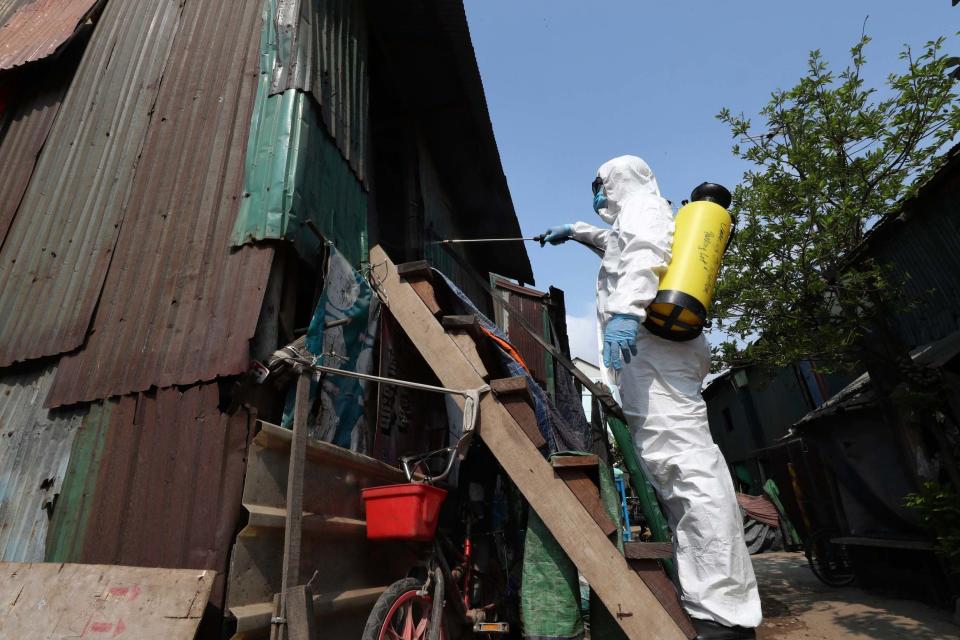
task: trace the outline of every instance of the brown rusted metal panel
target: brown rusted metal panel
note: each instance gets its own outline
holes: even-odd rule
[[[91,14],[98,10],[102,0],[34,0],[18,8],[0,28],[0,70],[4,70],[47,57],[57,52],[89,18]]]
[[[62,491],[75,437],[80,429],[87,411],[86,406],[58,411],[48,411],[42,407],[43,399],[53,380],[56,363],[46,363],[5,372],[0,378],[0,560],[10,562],[43,562],[51,515]]]
[[[179,0],[161,0],[154,2],[110,2],[104,10],[50,132],[20,206],[0,251],[0,366],[73,350],[84,342],[116,242],[135,169],[181,11]]]
[[[77,66],[78,53],[74,53],[66,59],[57,60],[58,64],[37,64],[32,70],[38,73],[27,78],[23,71],[8,74],[4,82],[5,91],[0,91],[0,102],[6,102],[7,113],[0,113],[8,123],[7,129],[0,139],[0,197],[0,247],[18,209],[41,152]]]
[[[256,0],[212,0],[186,3],[137,170],[125,218],[89,338],[81,351],[65,357],[47,402],[50,407],[177,384],[181,385],[243,372],[249,364],[249,340],[254,336],[273,257],[273,248],[262,245],[231,250],[229,238],[239,207],[247,139],[257,81],[258,50],[262,5]]]
[[[249,417],[244,411],[232,416],[220,413],[218,384],[212,383],[181,390],[174,388],[124,397],[111,403],[110,421],[96,482],[96,490],[86,522],[85,541],[79,562],[198,569],[215,569],[218,573],[210,602],[222,605],[225,568],[240,510],[247,444],[251,426]]]
[[[519,312],[527,326],[537,331],[542,338],[550,342],[551,338],[545,324],[545,304],[549,298],[547,294],[537,290],[519,286],[508,281],[497,278],[495,282],[495,287],[502,298],[514,309]],[[546,352],[519,321],[514,321],[510,310],[502,305],[498,305],[497,318],[507,333],[511,343],[526,362],[532,375],[541,386],[546,386],[548,377]]]
[[[33,0],[0,0],[0,26],[5,25],[13,16],[21,8],[31,3]]]

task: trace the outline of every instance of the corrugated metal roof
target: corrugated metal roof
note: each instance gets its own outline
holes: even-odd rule
[[[104,10],[44,147],[17,214],[0,251],[0,361],[0,366],[75,349],[83,343],[110,261],[123,216],[123,210],[181,10],[179,0],[162,0],[155,2],[111,2]]]
[[[401,96],[405,110],[417,117],[419,132],[432,157],[450,197],[465,237],[522,236],[495,140],[462,0],[409,0],[405,2],[379,3],[367,16],[377,42],[382,48],[387,68],[379,71],[389,78]],[[526,248],[519,245],[508,250],[492,251],[487,248],[473,247],[468,252],[470,263],[485,271],[498,273],[525,283],[535,282]]]
[[[272,12],[279,33],[278,52],[272,63],[271,95],[280,94],[291,89],[298,89],[311,93],[321,108],[321,119],[343,155],[362,182],[366,179],[365,159],[368,146],[369,82],[367,30],[362,3],[350,0],[280,0],[278,9]],[[298,6],[299,12],[290,11]]]
[[[92,13],[98,10],[102,0],[35,0],[20,7],[0,28],[0,70],[8,69],[52,55],[64,45],[73,35],[78,27],[87,21]]]
[[[31,0],[0,0],[0,26],[5,25],[16,12],[22,7],[33,1]]]
[[[7,562],[43,562],[49,518],[45,506],[53,502],[61,490],[75,434],[87,409],[49,412],[41,405],[52,382],[56,365],[48,364],[17,373],[8,373],[0,377],[0,560]]]
[[[107,402],[106,417],[95,418],[108,420],[98,465],[70,478],[79,482],[80,489],[65,484],[58,509],[66,512],[52,538],[64,539],[74,525],[73,535],[82,540],[82,547],[72,560],[85,563],[217,570],[218,574],[211,601],[218,606],[223,602],[223,590],[228,554],[240,514],[246,451],[252,424],[245,411],[232,416],[220,413],[218,383],[210,383],[183,390],[172,388],[146,394],[138,394]],[[69,496],[88,495],[85,505],[70,504]],[[95,489],[90,499],[91,473]]]
[[[0,167],[5,168],[0,174],[0,247],[15,215],[34,170],[39,155],[44,145],[74,73],[78,57],[74,56],[69,60],[59,60],[57,65],[37,65],[36,74],[27,79],[20,73],[16,79],[6,78],[14,96],[7,119],[8,125],[0,140]]]
[[[212,0],[186,3],[137,170],[125,218],[89,338],[81,351],[65,357],[47,403],[54,406],[177,384],[181,385],[245,371],[249,363],[249,340],[255,332],[274,252],[270,246],[250,246],[231,251],[228,238],[236,219],[243,178],[245,149],[257,80],[257,54],[261,22],[259,1]]]

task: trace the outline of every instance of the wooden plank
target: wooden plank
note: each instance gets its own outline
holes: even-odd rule
[[[289,640],[317,640],[316,618],[313,606],[313,600],[310,588],[304,585],[295,587],[287,592],[287,631]]]
[[[533,444],[539,449],[546,445],[546,441],[540,431],[533,406],[533,397],[530,392],[526,378],[522,376],[514,376],[514,377],[491,380],[490,385],[493,393],[514,419]]]
[[[319,619],[329,618],[330,616],[355,611],[363,611],[371,608],[382,593],[386,590],[386,586],[378,587],[348,590],[334,593],[321,593],[313,595],[313,608],[315,616]],[[270,625],[270,620],[272,613],[272,603],[256,603],[250,605],[240,606],[231,608],[231,612],[237,620],[237,634],[242,635],[254,635],[258,631],[266,630]]]
[[[117,637],[150,640],[190,640],[194,637],[213,585],[215,571],[51,563],[0,563],[0,638],[75,638],[97,640]]]
[[[666,542],[648,542],[630,541],[624,543],[624,554],[627,559],[668,559],[673,557],[673,544]]]
[[[364,520],[353,518],[323,515],[304,512],[301,519],[303,535],[335,537],[364,537],[366,533],[366,524]],[[249,513],[248,526],[272,529],[284,529],[286,522],[286,509],[254,504],[250,504],[245,506]]]
[[[280,618],[285,618],[287,614],[286,599],[290,589],[300,584],[300,558],[302,535],[303,495],[304,472],[307,443],[307,423],[310,411],[310,388],[311,374],[305,370],[299,374],[296,389],[293,427],[288,474],[282,573],[279,610],[278,614]],[[271,639],[284,640],[289,637],[287,625],[277,624],[271,630]]]
[[[597,455],[589,454],[591,455],[572,455],[562,456],[560,455],[551,457],[551,465],[556,469],[578,468],[586,471],[591,470],[598,470],[599,466],[599,459]]]
[[[479,323],[475,315],[444,315],[441,320],[441,324],[445,330],[449,332],[453,330],[459,330],[468,332],[478,339],[481,333]]]
[[[617,526],[609,516],[601,500],[599,489],[595,481],[588,476],[586,472],[575,468],[567,468],[559,475],[567,486],[607,536],[615,534],[617,530]]]
[[[534,410],[527,401],[518,396],[511,396],[499,401],[501,405],[507,411],[528,439],[537,449],[541,449],[546,445],[546,441],[539,429]]]
[[[332,444],[316,440],[308,440],[306,455],[308,461],[356,471],[367,477],[381,479],[387,482],[400,483],[407,481],[404,474],[400,469],[373,458]],[[258,435],[254,439],[254,443],[265,448],[281,451],[290,451],[293,431],[259,419],[258,424],[260,428]]]
[[[450,332],[451,337],[461,352],[482,379],[488,380],[490,375],[477,349],[477,345],[473,336],[466,332],[456,330]]]
[[[689,617],[683,608],[675,587],[664,571],[659,561],[650,559],[642,560],[628,560],[630,565],[684,635],[689,640],[696,638],[697,633]]]
[[[489,393],[481,399],[479,434],[507,473],[629,637],[650,640],[679,640],[685,636],[640,577],[630,569],[625,559],[550,466],[504,406]],[[436,319],[412,289],[401,282],[394,266],[379,244],[371,249],[371,260],[378,289],[390,311],[444,386],[463,389],[477,388],[483,383]]]
[[[426,260],[420,260],[399,264],[396,266],[399,276],[403,279],[408,280],[412,278],[423,279],[432,279],[433,273],[430,263]]]
[[[432,315],[437,315],[442,311],[436,300],[432,285],[427,279],[411,279],[408,283],[428,308]]]
[[[502,378],[490,381],[491,390],[498,398],[503,399],[508,396],[517,395],[521,395],[523,399],[532,403],[532,397],[529,390],[527,379],[523,376],[515,376],[508,378]]]

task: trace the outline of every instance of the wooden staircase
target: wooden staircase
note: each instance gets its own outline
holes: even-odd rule
[[[491,380],[480,354],[484,347],[471,316],[442,316],[442,309],[434,294],[429,267],[423,262],[396,266],[379,245],[370,251],[371,275],[382,300],[444,387],[473,390],[489,383],[492,392],[482,396],[477,433],[631,640],[690,640],[696,635],[690,620],[682,610],[675,589],[660,566],[659,559],[671,553],[663,543],[628,543],[623,555],[609,537],[617,528],[601,505],[596,477],[596,457],[556,458],[553,464],[544,459],[539,449],[545,444],[537,426],[525,379],[519,378]]]

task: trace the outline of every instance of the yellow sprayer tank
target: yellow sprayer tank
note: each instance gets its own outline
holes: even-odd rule
[[[701,334],[707,319],[723,255],[728,244],[733,225],[727,209],[731,201],[730,192],[719,184],[703,183],[692,192],[690,202],[681,208],[676,215],[671,262],[661,278],[657,296],[647,309],[646,328],[656,335],[675,341],[691,340]]]

